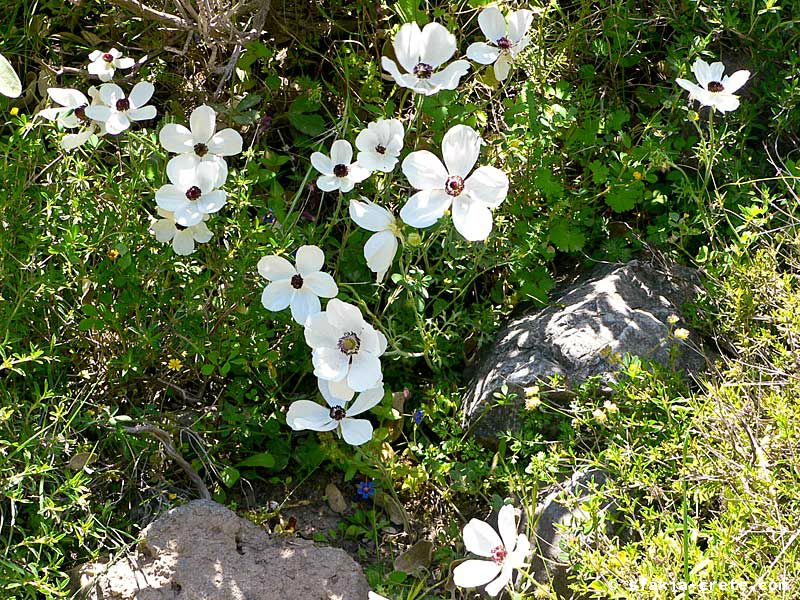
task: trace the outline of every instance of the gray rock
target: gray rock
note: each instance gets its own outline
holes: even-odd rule
[[[85,597],[91,600],[285,600],[294,598],[308,600],[366,600],[369,592],[368,584],[359,565],[341,549],[318,547],[309,540],[272,536],[258,526],[221,505],[210,501],[198,500],[168,512],[145,528],[135,551],[109,565],[91,564],[82,568],[78,578]]]
[[[549,493],[537,506],[535,524],[531,541],[534,554],[531,566],[535,580],[551,586],[559,598],[573,598],[573,592],[569,589],[570,565],[566,560],[565,548],[564,544],[571,538],[583,545],[592,544],[594,535],[611,533],[614,509],[613,501],[604,500],[600,501],[600,510],[606,513],[607,518],[605,531],[587,535],[582,532],[584,522],[594,517],[586,511],[585,505],[595,494],[602,493],[602,488],[610,482],[610,477],[605,471],[598,469],[588,469],[576,473],[568,480]]]
[[[668,337],[668,316],[675,314],[680,316],[680,307],[692,299],[699,290],[697,272],[680,266],[665,268],[639,261],[632,261],[623,265],[601,265],[583,279],[563,290],[549,307],[528,314],[511,322],[498,336],[497,341],[486,357],[464,398],[462,412],[464,425],[474,427],[474,436],[491,441],[503,430],[518,430],[518,415],[524,404],[524,388],[535,385],[547,386],[549,379],[557,375],[564,384],[562,391],[593,376],[600,376],[605,384],[613,383],[619,364],[614,355],[632,354],[690,373],[703,369],[706,361],[699,349],[699,339],[693,332],[685,343]],[[504,385],[517,394],[516,400],[501,407],[496,406],[495,394]],[[682,322],[673,327],[685,327]]]

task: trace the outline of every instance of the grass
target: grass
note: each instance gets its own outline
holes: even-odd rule
[[[550,3],[535,22],[531,49],[503,89],[482,69],[458,90],[416,101],[380,78],[379,58],[401,21],[433,19],[457,32],[460,51],[477,38],[477,2],[439,3],[274,3],[267,34],[244,45],[232,76],[215,96],[221,74],[208,70],[232,49],[197,39],[181,54],[186,36],[95,1],[67,7],[54,0],[12,2],[0,48],[30,83],[39,76],[44,86],[83,84],[73,73],[56,76],[42,65],[80,67],[91,48],[115,44],[153,58],[141,75],[155,83],[159,119],[185,122],[188,110],[206,100],[245,137],[246,151],[232,163],[228,206],[213,220],[214,239],[189,258],[176,257],[147,233],[168,158],[157,142],[159,122],[68,155],[57,149],[58,131],[32,120],[43,94],[34,84],[20,101],[0,101],[0,598],[68,598],[68,570],[78,564],[124,548],[158,512],[195,496],[191,483],[155,442],[125,434],[123,425],[150,422],[165,428],[219,500],[275,524],[281,512],[248,503],[248,490],[263,490],[278,502],[296,500],[311,480],[335,480],[346,494],[360,481],[374,478],[380,495],[374,504],[363,503],[327,541],[344,545],[372,541],[372,549],[358,551],[372,588],[394,600],[445,599],[451,561],[465,557],[460,529],[470,517],[485,518],[508,498],[532,511],[537,491],[585,465],[604,467],[613,477],[603,494],[616,502],[615,522],[631,537],[606,535],[600,510],[585,526],[595,545],[572,544],[565,551],[575,574],[574,589],[601,598],[675,598],[681,591],[630,588],[630,582],[747,582],[746,592],[716,589],[698,598],[792,598],[798,595],[796,522],[800,511],[797,450],[800,240],[798,236],[796,143],[800,118],[795,3],[710,1],[704,4],[623,1]],[[522,433],[504,436],[495,450],[479,446],[459,426],[460,395],[476,362],[508,315],[543,305],[555,282],[597,260],[619,261],[654,254],[701,268],[706,292],[687,323],[718,345],[721,359],[700,383],[624,356],[624,377],[610,411],[590,381],[567,407],[547,398],[527,415]],[[495,214],[495,230],[485,245],[466,243],[448,221],[411,235],[384,285],[376,285],[360,252],[367,235],[351,226],[344,207],[314,187],[308,156],[337,137],[354,138],[366,121],[401,114],[422,147],[438,148],[445,130],[460,122],[484,133],[481,164],[501,165],[511,177],[511,196]],[[320,243],[345,298],[371,316],[391,340],[383,371],[393,397],[373,410],[377,441],[355,451],[328,435],[292,434],[283,416],[292,400],[310,397],[315,387],[308,348],[288,315],[263,310],[255,264],[265,254],[291,254],[303,243]],[[736,113],[709,118],[673,84],[698,56],[755,72]],[[434,559],[421,577],[393,571],[393,560],[407,548],[393,536],[386,501],[403,507],[413,536],[434,540]],[[397,210],[408,196],[397,174],[363,190]],[[522,598],[547,597],[551,590],[533,585]],[[410,417],[417,408],[425,412],[420,425]]]

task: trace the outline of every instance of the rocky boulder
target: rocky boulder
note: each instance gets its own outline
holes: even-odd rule
[[[515,319],[499,335],[464,397],[462,412],[464,425],[474,427],[475,436],[488,440],[495,439],[500,431],[517,429],[519,412],[524,405],[524,390],[531,385],[546,386],[551,377],[558,376],[566,389],[593,376],[599,376],[606,384],[614,381],[619,362],[616,356],[630,354],[667,365],[688,373],[702,369],[707,364],[699,348],[700,339],[692,332],[688,340],[680,341],[668,335],[671,327],[684,327],[682,318],[677,325],[669,325],[668,318],[673,315],[681,316],[681,306],[690,301],[699,290],[697,272],[680,266],[664,267],[640,261],[632,261],[623,265],[601,265],[577,282],[558,292],[550,306]],[[505,385],[518,396],[516,401],[498,408],[494,395]]]
[[[307,540],[274,536],[223,506],[212,501],[198,500],[168,512],[146,528],[135,551],[109,565],[93,564],[83,567],[78,575],[84,598],[92,600],[285,600],[294,598],[308,600],[366,600],[370,589],[359,565],[344,550],[318,546]]]

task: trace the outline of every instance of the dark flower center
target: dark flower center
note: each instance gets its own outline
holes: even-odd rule
[[[329,414],[330,418],[335,420],[340,421],[345,418],[346,414],[345,410],[340,406],[335,406],[330,409]]]
[[[382,144],[381,146],[380,144],[375,147],[375,151],[380,154],[385,154],[386,150],[386,149]]]
[[[176,222],[175,225],[175,226],[178,231],[182,231],[187,229],[187,226],[182,225]]]
[[[299,274],[295,274],[291,279],[291,284],[294,289],[300,289],[303,285],[303,279]]]
[[[496,41],[497,46],[502,50],[510,50],[513,45],[512,41],[508,38],[504,36],[500,38]]]
[[[360,348],[360,338],[353,332],[347,332],[339,340],[337,344],[339,350],[345,355],[350,356],[357,354]]]
[[[433,72],[433,67],[426,63],[418,63],[413,69],[413,74],[417,77],[421,79],[429,79]]]
[[[114,58],[112,54],[108,53],[104,53],[106,54],[103,54],[102,59],[106,62],[110,63],[113,62]]]
[[[507,557],[507,553],[506,549],[502,546],[496,546],[491,552],[491,556],[492,560],[498,564],[502,564]]]
[[[127,111],[130,107],[130,102],[127,98],[123,98],[116,101],[116,110],[121,112],[123,111]]]
[[[724,87],[721,83],[716,81],[711,81],[713,82],[709,82],[707,87],[708,91],[717,93],[723,91]]]
[[[448,178],[445,184],[445,190],[447,194],[455,197],[459,195],[463,192],[464,188],[464,181],[462,177],[453,175]]]
[[[333,169],[334,175],[341,178],[347,176],[349,170],[347,166],[343,164],[336,164]]]
[[[190,200],[197,200],[203,194],[200,188],[196,186],[191,186],[186,192],[186,197]]]
[[[85,113],[85,108],[88,106],[84,104],[74,109],[74,113],[77,118],[82,121],[87,121],[88,119]]]
[[[201,143],[197,143],[194,147],[193,149],[196,155],[200,157],[201,157],[205,156],[208,152],[209,150],[206,144]]]

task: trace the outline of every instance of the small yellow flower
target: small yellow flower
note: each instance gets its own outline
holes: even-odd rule
[[[699,113],[695,111],[691,110],[688,114],[690,120],[693,121],[698,121],[700,117]]]
[[[681,340],[685,340],[689,338],[690,333],[687,329],[683,328],[679,328],[675,330],[673,334],[676,339]]]
[[[668,324],[673,325],[677,324],[679,322],[679,318],[677,315],[673,314],[669,316],[668,316],[667,320]]]
[[[639,180],[643,179],[643,175],[640,171],[636,170],[633,174],[634,179]]]
[[[593,417],[598,424],[604,424],[607,420],[607,416],[606,412],[598,408],[593,411],[592,414]]]
[[[110,249],[107,253],[108,258],[113,261],[114,261],[119,258],[120,254],[119,250],[114,249]]]
[[[176,371],[176,372],[181,370],[183,366],[182,362],[180,359],[174,358],[168,362],[168,368],[171,370]]]
[[[10,112],[11,116],[17,116],[19,113],[19,108],[17,107],[12,107],[9,112]]]
[[[534,397],[530,397],[525,399],[525,408],[528,410],[536,410],[540,406],[542,402],[540,397],[536,396]]]
[[[616,414],[619,410],[616,404],[610,400],[606,400],[603,406],[606,412],[610,414]]]

